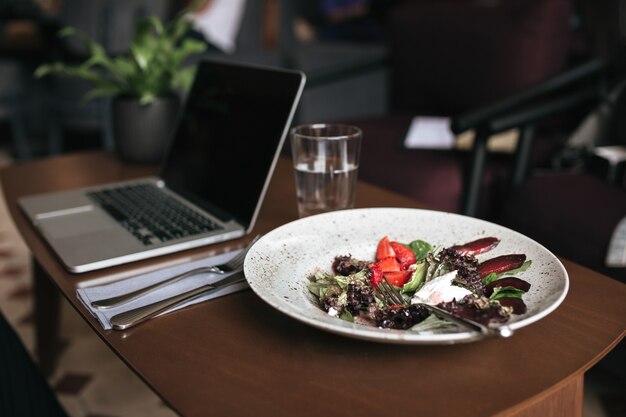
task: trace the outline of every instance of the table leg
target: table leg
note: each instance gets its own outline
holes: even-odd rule
[[[39,366],[45,376],[50,376],[54,371],[60,344],[59,339],[60,297],[60,293],[46,273],[35,260],[33,267],[34,305],[35,337],[36,353],[38,358]]]

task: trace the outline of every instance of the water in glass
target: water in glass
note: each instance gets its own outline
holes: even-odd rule
[[[333,164],[328,160],[317,160],[312,164],[302,163],[295,165],[296,181],[299,216],[303,217],[330,211],[353,208],[357,175],[357,165],[348,163],[333,166],[330,170],[326,166]]]

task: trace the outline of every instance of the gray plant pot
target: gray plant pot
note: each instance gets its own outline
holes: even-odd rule
[[[113,137],[116,152],[119,158],[126,162],[133,163],[159,163],[162,159],[170,141],[180,108],[180,101],[178,96],[173,95],[168,97],[160,98],[148,105],[141,105],[137,99],[117,97],[112,100],[112,115]]]

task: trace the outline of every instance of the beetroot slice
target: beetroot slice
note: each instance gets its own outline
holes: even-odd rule
[[[493,292],[494,288],[499,287],[511,287],[527,292],[530,288],[531,284],[521,279],[514,277],[506,277],[494,281],[489,284],[485,287],[485,295],[490,296]]]

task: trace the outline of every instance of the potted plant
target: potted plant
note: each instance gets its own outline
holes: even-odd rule
[[[89,57],[79,65],[71,65],[60,62],[45,64],[36,69],[35,76],[40,77],[53,73],[82,78],[93,87],[83,98],[87,100],[102,96],[112,96],[112,124],[116,153],[127,162],[154,163],[161,159],[176,121],[180,105],[179,94],[187,91],[193,81],[195,66],[185,64],[185,58],[206,51],[206,44],[202,41],[186,37],[191,24],[182,13],[165,25],[156,16],[138,20],[128,53],[121,56],[109,56],[102,45],[72,27],[60,30],[59,37],[75,36],[84,44]]]

